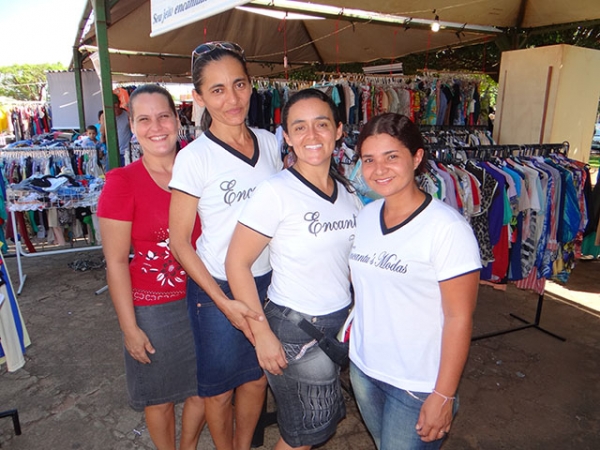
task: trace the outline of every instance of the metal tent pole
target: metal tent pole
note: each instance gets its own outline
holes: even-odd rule
[[[79,130],[80,134],[84,134],[86,129],[85,118],[85,114],[82,77],[81,76],[81,55],[76,46],[73,49],[73,58],[74,72],[76,91],[78,112],[79,126]]]
[[[108,48],[108,26],[110,10],[110,4],[109,0],[93,0],[95,19],[96,38],[98,45],[98,52],[100,64],[101,85],[104,108],[104,118],[106,130],[106,142],[110,168],[120,167],[120,157],[117,138],[116,125],[116,121],[112,96],[112,81],[110,59]]]

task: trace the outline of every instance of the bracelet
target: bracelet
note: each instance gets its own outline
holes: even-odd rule
[[[444,399],[444,401],[442,404],[443,407],[448,401],[452,401],[456,399],[456,397],[454,396],[447,396],[443,394],[442,394],[434,389],[431,391]]]

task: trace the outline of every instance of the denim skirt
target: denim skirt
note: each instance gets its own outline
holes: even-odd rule
[[[255,349],[242,332],[233,326],[208,295],[188,276],[187,292],[188,304],[188,310],[193,332],[196,352],[197,368],[197,394],[203,397],[211,397],[224,393],[250,381],[255,381],[262,377],[263,372],[258,363]],[[261,301],[264,301],[271,278],[271,271],[267,274],[254,278]],[[215,279],[227,297],[233,298],[227,281]]]
[[[277,404],[277,416],[280,433],[285,442],[292,447],[311,446],[323,443],[333,435],[339,422],[345,415],[345,405],[340,382],[340,367],[329,358],[312,338],[284,316],[286,308],[269,301],[265,306],[265,315],[272,330],[282,344],[288,364],[282,375],[276,375],[266,372],[267,378]],[[325,334],[334,337],[344,323],[349,311],[349,307],[326,315],[318,316],[301,315],[313,325]]]
[[[151,364],[143,364],[132,358],[125,348],[124,352],[127,386],[130,406],[137,411],[142,411],[145,407],[155,405],[173,402],[180,402],[191,396],[196,395],[196,364],[192,333],[186,309],[186,299],[152,306],[140,306],[134,308],[137,324],[147,335],[156,352],[148,355],[151,360]]]

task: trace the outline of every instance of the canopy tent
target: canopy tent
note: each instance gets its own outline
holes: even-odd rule
[[[374,0],[369,3],[369,10],[383,13],[400,15],[417,18],[432,19],[436,13],[442,21],[508,28],[528,29],[549,26],[559,24],[581,22],[600,19],[600,11],[597,0],[572,0],[568,2],[563,0],[409,0]],[[364,0],[322,0],[315,2],[346,8],[364,8]]]
[[[284,20],[237,9],[233,9],[158,36],[151,38],[151,8],[149,0],[118,0],[111,5],[108,29],[108,41],[111,51],[110,62],[113,79],[119,81],[140,78],[179,82],[189,81],[191,51],[200,43],[213,40],[229,40],[237,42],[246,50],[252,76],[261,76],[284,72],[283,62],[285,54],[291,69],[317,63],[333,64],[353,62],[368,62],[380,59],[396,59],[409,54],[481,42],[510,29],[529,29],[576,22],[597,21],[600,17],[597,0],[496,0],[492,2],[485,0],[373,0],[367,7],[370,11],[389,16],[387,23],[372,17],[360,18],[345,13],[350,8],[365,9],[364,2],[360,0],[319,0],[319,4],[333,6],[337,14],[308,12],[326,18],[319,20]],[[272,11],[300,11],[302,6],[316,7],[302,2],[255,1],[244,5]],[[94,27],[83,36],[78,36],[76,45],[83,53],[83,68],[93,68],[92,63],[88,56],[97,46],[95,31]],[[432,33],[428,26],[438,16],[443,28],[437,33]],[[81,34],[90,11],[88,7],[82,20]],[[137,77],[123,76],[136,73]]]
[[[114,121],[114,115],[110,94],[112,81],[128,81],[190,82],[190,53],[200,43],[215,40],[237,41],[245,50],[251,76],[282,74],[286,59],[290,70],[317,63],[336,64],[351,62],[365,63],[381,59],[396,59],[409,54],[477,43],[506,32],[567,24],[600,22],[600,10],[597,6],[598,0],[493,0],[374,0],[369,3],[370,12],[353,12],[351,8],[364,8],[360,0],[320,0],[320,4],[282,0],[254,0],[244,6],[259,7],[266,11],[303,12],[321,19],[292,20],[265,16],[234,8],[151,38],[151,0],[91,0],[84,12],[74,47],[74,65],[77,84],[81,85],[81,77],[76,76],[80,68],[93,68],[91,57],[99,48],[100,67],[110,67],[110,77],[103,71],[101,80],[111,168],[117,164],[118,158]],[[431,32],[430,25],[435,19],[442,27],[439,32]],[[93,4],[95,8],[95,27],[88,26]],[[79,88],[78,105],[83,105],[83,97]],[[80,122],[83,126],[83,113],[80,109]]]

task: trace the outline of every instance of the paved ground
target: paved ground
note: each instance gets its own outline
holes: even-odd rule
[[[0,370],[0,410],[18,407],[23,434],[15,437],[10,419],[0,419],[0,448],[19,450],[58,449],[112,450],[152,448],[142,415],[129,409],[126,403],[120,335],[108,294],[93,295],[104,283],[104,270],[74,271],[66,265],[75,260],[100,258],[99,251],[24,260],[24,268],[28,277],[19,301],[32,341],[24,368],[9,374],[4,366]],[[534,327],[473,342],[463,381],[460,387],[461,408],[444,450],[491,449],[597,450],[600,445],[600,318],[590,310],[554,299],[546,295],[540,325],[568,340],[561,342]],[[523,325],[511,313],[534,320],[538,296],[509,287],[506,293],[481,287],[475,322],[475,336]],[[340,425],[336,436],[322,449],[373,450],[374,446],[364,428],[352,399],[347,396],[348,416]],[[567,287],[572,291],[591,293],[588,302],[600,304],[600,262],[580,262],[576,268]],[[266,432],[264,449],[270,449],[278,436],[277,426],[270,426]],[[198,449],[213,450],[208,431],[204,430]],[[17,282],[15,258],[6,261],[16,289]]]

